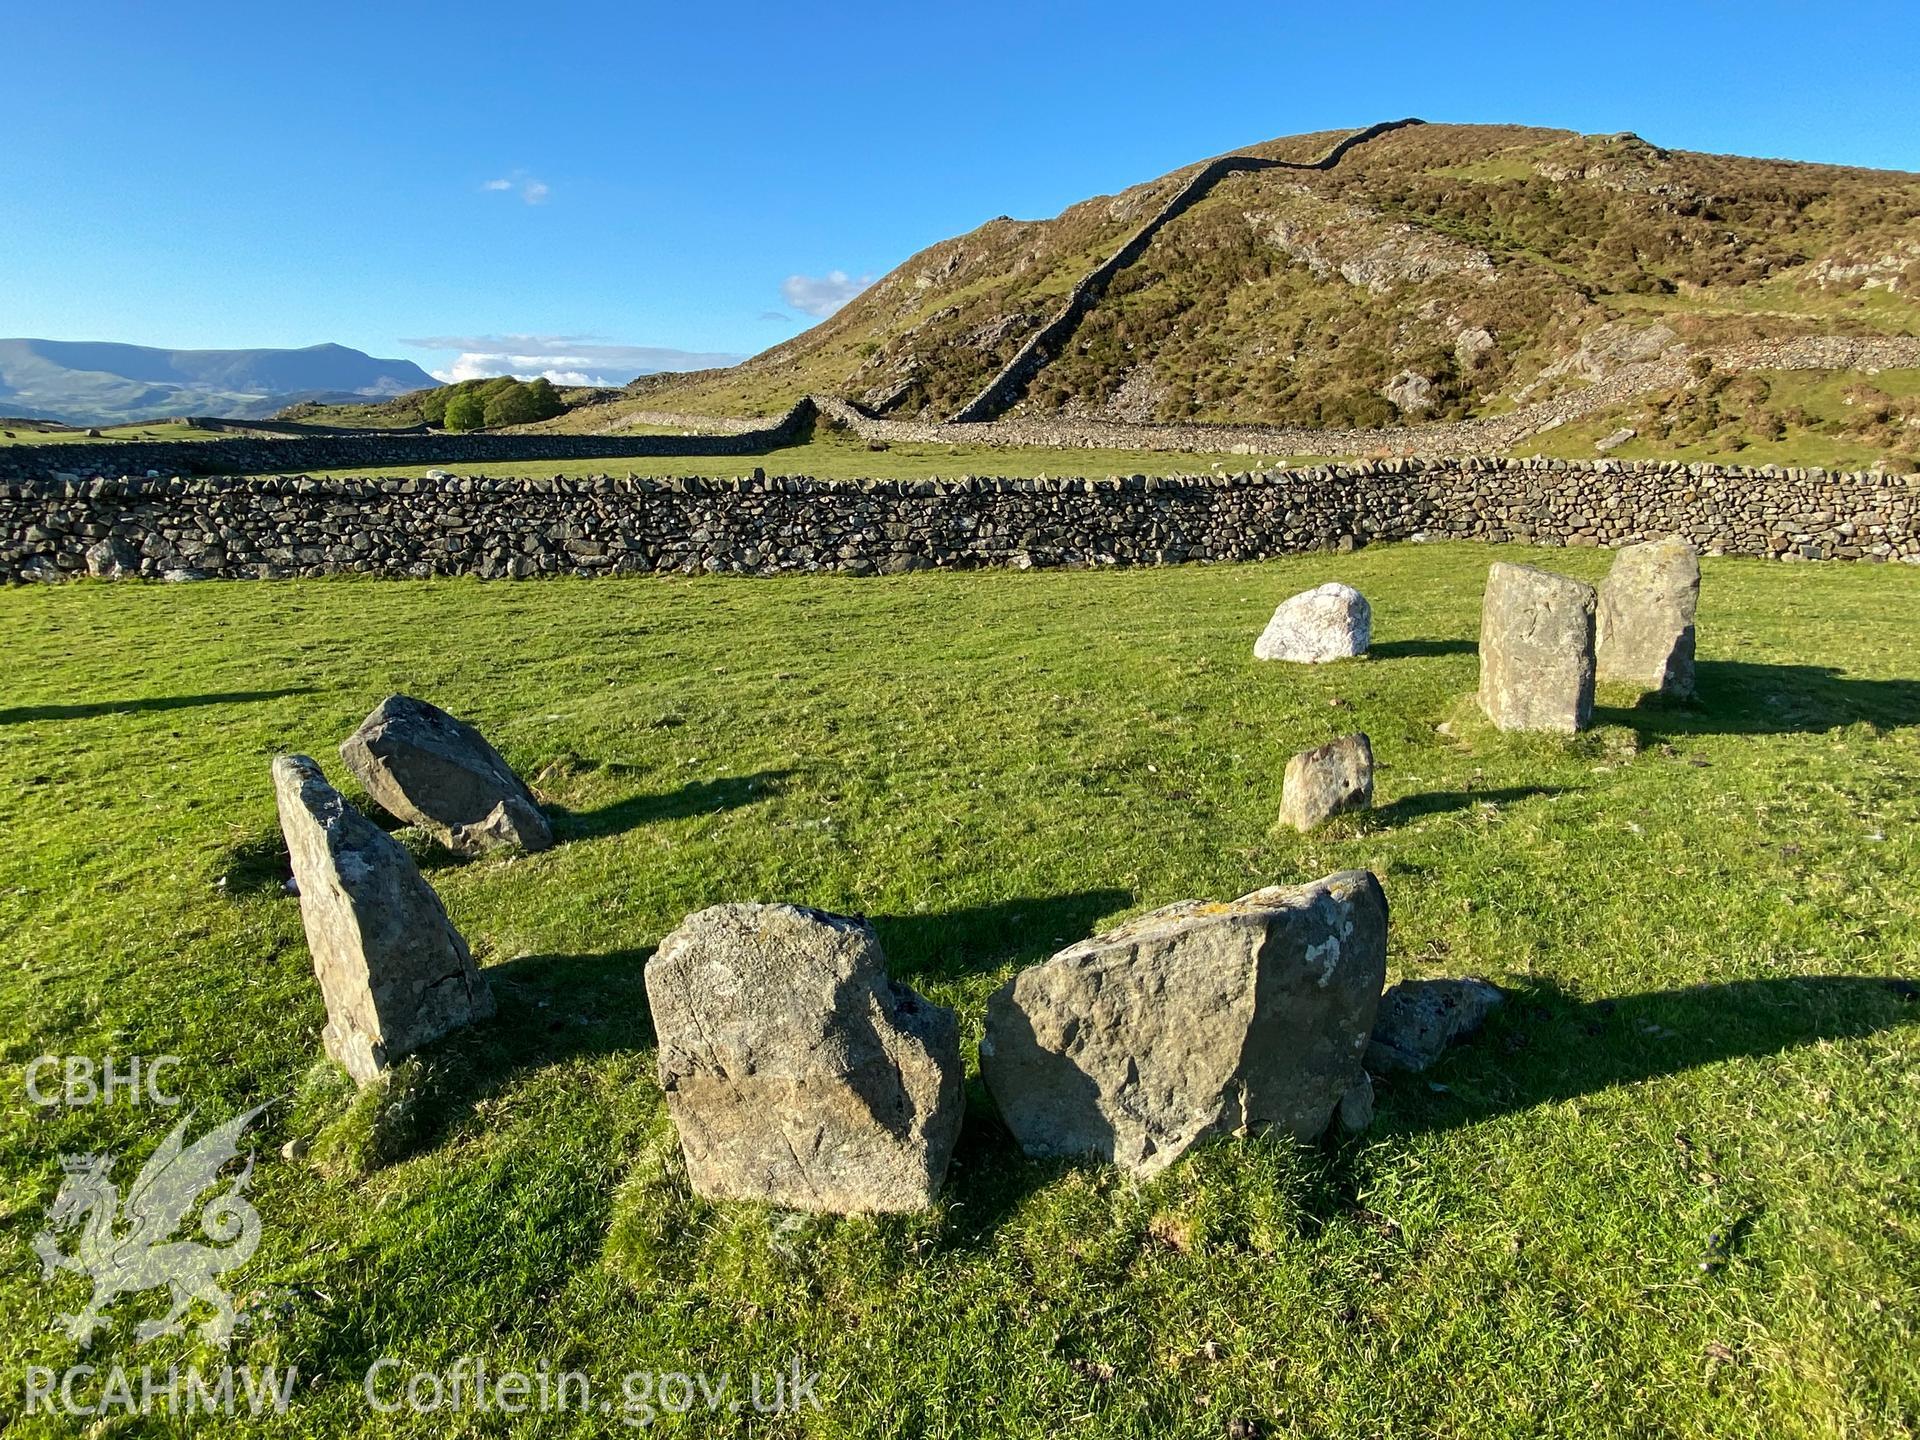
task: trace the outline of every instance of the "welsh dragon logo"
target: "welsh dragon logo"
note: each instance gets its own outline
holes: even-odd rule
[[[110,1176],[115,1157],[106,1155],[63,1156],[64,1181],[48,1213],[48,1229],[33,1241],[47,1280],[66,1269],[89,1277],[93,1296],[79,1313],[56,1315],[53,1325],[84,1345],[106,1322],[105,1311],[122,1296],[165,1286],[172,1304],[165,1316],[138,1324],[135,1334],[139,1342],[182,1331],[193,1300],[211,1306],[216,1313],[197,1328],[206,1341],[225,1347],[237,1323],[233,1305],[217,1278],[243,1264],[258,1247],[262,1225],[257,1210],[243,1197],[254,1167],[251,1153],[240,1173],[198,1211],[199,1230],[213,1244],[173,1237],[238,1151],[240,1133],[266,1107],[261,1105],[186,1143],[187,1118],[173,1129],[142,1168],[123,1202]],[[79,1230],[74,1253],[64,1253],[58,1233]]]

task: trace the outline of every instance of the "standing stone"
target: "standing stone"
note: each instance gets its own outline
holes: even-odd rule
[[[1481,666],[1478,700],[1480,707],[1500,730],[1540,730],[1574,733],[1591,724],[1595,668],[1594,645],[1596,594],[1592,587],[1571,578],[1526,566],[1497,561],[1491,566],[1485,590],[1479,647]]]
[[[956,1016],[888,978],[881,946],[866,921],[787,905],[731,904],[701,910],[667,937],[646,965],[645,982],[659,1042],[660,1077],[695,1192],[706,1198],[760,1201],[797,1209],[841,1213],[913,1211],[930,1206],[943,1180],[962,1117],[962,1068]]]
[[[528,851],[546,850],[553,842],[549,826],[529,790],[477,730],[427,702],[396,694],[385,698],[339,748],[347,767],[379,805],[404,822],[422,826],[455,853],[476,854],[500,846],[515,846]]]
[[[1373,759],[1368,736],[1359,732],[1297,754],[1288,761],[1284,778],[1280,820],[1302,832],[1309,831],[1336,813],[1370,808],[1373,794]]]
[[[1597,626],[1597,666],[1599,679],[1628,682],[1681,699],[1693,696],[1695,685],[1695,621],[1700,580],[1698,554],[1685,539],[1671,537],[1621,548],[1599,591]]]
[[[1191,901],[1163,908],[1074,946],[1019,974],[990,998],[981,1053],[983,1074],[1008,1126],[1029,1155],[1091,1155],[1145,1176],[1159,1171],[1208,1135],[1278,1129],[1307,1140],[1323,1132],[1344,1100],[1350,1120],[1361,1121],[1367,1105],[1354,1090],[1366,1083],[1361,1064],[1385,976],[1388,909],[1379,881],[1368,871],[1347,871],[1299,888],[1270,887],[1225,904]]]
[[[1499,988],[1480,978],[1406,980],[1388,989],[1381,1000],[1365,1060],[1368,1070],[1378,1073],[1397,1071],[1421,1072],[1429,1068],[1449,1045],[1474,1034],[1505,997]]]
[[[299,895],[304,928],[328,1014],[323,1040],[326,1052],[362,1084],[376,1078],[402,1056],[456,1028],[493,1015],[491,992],[434,892],[403,847],[351,806],[326,780],[317,763],[303,755],[281,755],[272,766],[279,817]]]
[[[1256,642],[1254,652],[1256,659],[1316,663],[1357,656],[1365,652],[1371,640],[1371,613],[1369,603],[1356,589],[1336,581],[1293,596],[1281,604]]]

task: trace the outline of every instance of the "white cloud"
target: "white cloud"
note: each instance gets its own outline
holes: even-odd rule
[[[543,376],[558,385],[620,386],[642,374],[730,366],[745,357],[728,353],[693,352],[667,347],[609,344],[591,336],[440,336],[404,339],[398,343],[422,350],[452,352],[454,357],[442,367],[429,367],[431,374],[445,383],[507,375],[530,379]]]
[[[781,292],[786,303],[795,309],[818,318],[830,317],[875,281],[871,273],[854,279],[844,271],[835,269],[824,276],[791,275],[782,282]]]
[[[540,205],[546,203],[551,194],[551,186],[522,170],[514,170],[506,176],[489,179],[483,182],[480,188],[484,192],[502,193],[517,192],[527,205]]]

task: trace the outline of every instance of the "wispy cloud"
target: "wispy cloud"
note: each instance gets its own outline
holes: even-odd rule
[[[546,203],[551,194],[551,187],[545,182],[521,170],[516,169],[505,176],[489,179],[483,182],[480,188],[483,192],[502,193],[516,193],[527,205],[540,205]]]
[[[542,376],[559,385],[620,386],[642,374],[730,366],[745,358],[737,354],[688,351],[670,347],[611,344],[595,336],[481,335],[477,336],[432,336],[400,340],[400,344],[421,350],[452,353],[453,358],[442,367],[428,367],[435,377],[447,383],[512,374],[524,380]]]
[[[795,323],[792,315],[784,311],[770,310],[763,310],[757,317],[759,321],[791,325]]]
[[[837,268],[823,276],[791,275],[782,282],[781,293],[787,304],[800,312],[820,318],[831,316],[873,283],[875,278],[870,274],[855,278]]]

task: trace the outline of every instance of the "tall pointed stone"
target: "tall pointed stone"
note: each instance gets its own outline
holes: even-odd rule
[[[361,1084],[376,1078],[402,1056],[452,1030],[493,1014],[491,993],[439,899],[405,850],[345,800],[309,756],[281,755],[272,767],[279,816],[299,893],[304,928],[328,1014],[323,1040],[327,1052]]]
[[[1597,598],[1594,588],[1574,579],[1528,566],[1497,562],[1491,565],[1484,594],[1479,650],[1481,668],[1478,705],[1500,730],[1537,730],[1572,733],[1589,727],[1592,717],[1595,668],[1594,641]]]
[[[1600,588],[1597,622],[1597,674],[1603,680],[1624,682],[1679,698],[1692,697],[1695,687],[1695,627],[1700,578],[1698,554],[1684,538],[1668,538],[1621,548]]]

